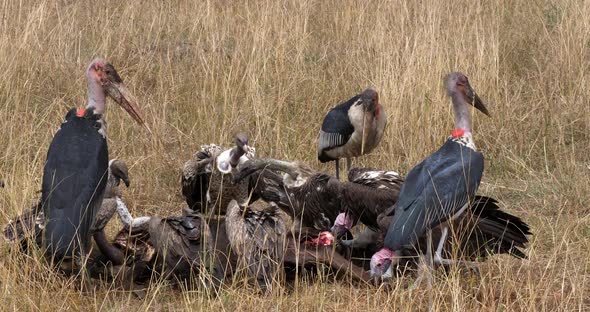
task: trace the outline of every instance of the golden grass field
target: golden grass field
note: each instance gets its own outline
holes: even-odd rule
[[[430,301],[434,310],[561,310],[590,310],[590,1],[547,0],[518,1],[350,1],[346,0],[240,1],[2,1],[0,7],[0,175],[7,187],[0,190],[0,224],[27,208],[38,198],[47,147],[69,108],[85,106],[86,86],[84,71],[94,57],[101,56],[112,62],[136,97],[153,135],[135,123],[111,101],[107,112],[110,157],[124,159],[130,166],[132,186],[124,191],[124,198],[134,214],[168,215],[180,212],[184,204],[179,183],[181,166],[203,143],[231,144],[234,132],[247,131],[259,156],[304,161],[317,168],[333,173],[333,164],[321,165],[315,157],[319,126],[327,110],[369,86],[375,86],[390,120],[381,146],[370,155],[358,159],[355,164],[405,172],[439,147],[453,127],[450,102],[443,89],[442,79],[449,71],[463,71],[491,111],[492,119],[475,112],[474,139],[486,158],[486,169],[479,193],[499,198],[502,208],[530,223],[534,232],[526,261],[500,255],[481,265],[481,276],[437,272],[433,289],[407,290],[404,278],[393,282],[390,290],[343,282],[304,282],[267,296],[256,294],[251,287],[228,285],[217,298],[207,298],[202,292],[181,292],[159,284],[151,287],[144,301],[104,283],[97,291],[82,293],[78,281],[62,279],[40,263],[38,255],[25,257],[3,242],[0,246],[0,309],[25,311],[84,310],[156,310],[289,311],[344,310],[399,311],[427,309]]]

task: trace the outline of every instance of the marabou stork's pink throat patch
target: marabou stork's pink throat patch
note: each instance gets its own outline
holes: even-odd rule
[[[76,113],[76,116],[79,117],[84,117],[85,113],[86,113],[86,109],[78,109]]]

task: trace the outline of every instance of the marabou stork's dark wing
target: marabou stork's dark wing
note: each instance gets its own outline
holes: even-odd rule
[[[55,256],[58,260],[78,249],[81,241],[83,249],[89,247],[91,231],[94,217],[100,207],[107,180],[108,158],[108,151],[106,139],[98,131],[100,127],[99,122],[91,117],[78,117],[68,113],[69,117],[61,126],[50,145],[44,170],[41,202],[46,220],[44,237],[51,255]]]
[[[318,159],[322,162],[330,161],[334,159],[325,154],[326,151],[346,144],[352,135],[355,129],[350,120],[348,115],[348,111],[353,104],[358,101],[360,97],[358,95],[335,107],[328,112],[323,121],[319,136],[318,155]]]
[[[483,154],[448,139],[441,148],[411,170],[401,188],[392,223],[389,228],[385,240],[385,245],[393,250],[397,250],[416,241],[427,230],[447,220],[473,199],[482,177],[484,165]]]

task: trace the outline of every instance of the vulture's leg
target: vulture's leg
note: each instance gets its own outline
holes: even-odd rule
[[[447,238],[449,229],[448,225],[443,228],[440,240],[436,251],[434,257],[434,263],[441,265],[462,265],[469,269],[477,269],[477,263],[469,261],[457,260],[446,259],[442,257],[442,250]]]
[[[337,159],[335,161],[336,173],[336,177],[339,181],[339,159]]]

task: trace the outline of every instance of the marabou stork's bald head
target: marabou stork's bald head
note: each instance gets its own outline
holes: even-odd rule
[[[360,100],[361,104],[365,106],[365,111],[376,114],[380,113],[376,111],[379,103],[379,99],[378,92],[372,88],[370,87],[366,89],[360,94]]]
[[[86,72],[89,96],[88,103],[88,108],[94,108],[94,113],[101,114],[105,113],[106,96],[110,97],[123,108],[127,111],[132,118],[141,125],[145,125],[134,98],[124,84],[121,78],[118,74],[113,65],[100,58],[95,58],[88,67]]]
[[[488,111],[479,97],[475,92],[470,85],[467,77],[463,74],[459,72],[454,72],[447,75],[445,79],[445,86],[448,94],[451,98],[460,100],[464,103],[471,105],[489,117],[490,115]]]

